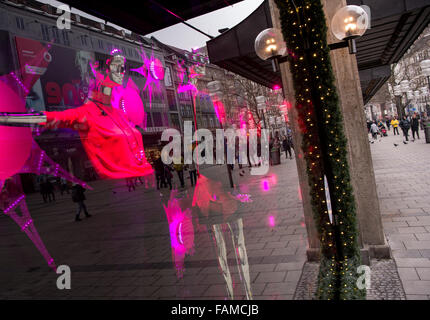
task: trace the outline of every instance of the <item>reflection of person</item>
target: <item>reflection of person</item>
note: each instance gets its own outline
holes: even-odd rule
[[[192,162],[192,163],[188,165],[189,174],[191,183],[191,186],[195,186],[193,185],[197,183],[197,170],[196,166],[194,162]]]
[[[180,158],[174,159],[174,163],[173,166],[177,174],[180,181],[181,186],[183,189],[185,185],[184,178],[184,160],[182,156]]]
[[[75,61],[75,65],[79,68],[81,76],[81,80],[87,85],[91,84],[90,83],[90,79],[89,64],[94,58],[93,59],[94,54],[90,52],[82,51],[78,51],[76,54]]]
[[[46,193],[48,197],[49,202],[51,202],[51,195],[54,202],[55,200],[54,186],[49,179],[49,177],[46,182]]]
[[[78,131],[87,154],[98,174],[104,178],[122,178],[142,176],[152,173],[152,169],[146,160],[144,152],[141,134],[130,122],[121,110],[113,108],[111,104],[111,97],[114,87],[122,85],[125,71],[125,59],[115,48],[114,55],[107,63],[109,72],[97,89],[91,92],[88,101],[80,107],[59,112],[47,112],[43,115],[13,114],[6,116],[0,116],[0,123],[17,124],[24,124],[39,123],[51,129],[62,128],[70,128]]]
[[[81,211],[83,210],[87,218],[92,216],[88,213],[86,206],[84,202],[86,199],[84,192],[86,191],[81,185],[77,184],[75,184],[72,188],[72,201],[78,204],[78,210],[75,219],[75,221],[81,221],[80,216]]]
[[[69,191],[69,187],[67,183],[67,181],[63,176],[60,180],[60,190],[62,196],[66,190],[67,194],[71,193]]]

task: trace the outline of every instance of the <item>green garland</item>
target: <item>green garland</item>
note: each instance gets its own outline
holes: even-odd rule
[[[314,218],[319,234],[321,246],[321,257],[317,293],[317,299],[365,299],[366,291],[358,289],[356,283],[358,276],[356,270],[361,263],[356,216],[356,212],[347,159],[347,142],[344,134],[343,121],[330,60],[330,50],[326,41],[327,29],[324,11],[320,0],[275,0],[280,12],[282,32],[292,59],[290,63],[294,86],[299,125],[303,138],[302,149],[307,166]],[[335,224],[330,223],[325,194],[324,174],[329,182],[331,202]]]

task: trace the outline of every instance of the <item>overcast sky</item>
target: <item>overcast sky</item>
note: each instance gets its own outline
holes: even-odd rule
[[[231,6],[188,20],[187,22],[206,33],[213,36],[219,35],[218,29],[226,28],[230,28],[236,25],[252,13],[264,0],[245,0]],[[201,47],[205,45],[209,38],[185,25],[181,23],[172,26],[147,35],[155,37],[162,42],[177,47],[188,50],[192,48]],[[90,16],[76,9],[72,9],[72,12],[76,13],[82,16],[92,18],[103,23],[103,20]],[[63,3],[62,2],[51,0],[37,0],[37,1],[57,6]]]
[[[238,3],[193,19],[188,20],[187,23],[191,24],[206,33],[213,36],[219,35],[218,29],[226,28],[230,28],[238,24],[253,12],[264,0],[245,0]],[[189,50],[196,47],[201,47],[205,45],[209,38],[185,25],[181,23],[175,25],[158,31],[147,36],[152,35],[162,42],[184,49]]]

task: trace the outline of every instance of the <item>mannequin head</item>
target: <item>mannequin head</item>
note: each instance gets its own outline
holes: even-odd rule
[[[116,53],[108,62],[109,68],[109,78],[114,82],[119,85],[122,85],[123,83],[125,71],[125,57],[120,54],[119,55],[119,51],[117,55]]]

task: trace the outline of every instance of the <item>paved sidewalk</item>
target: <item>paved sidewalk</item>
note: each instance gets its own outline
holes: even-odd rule
[[[93,216],[78,223],[73,222],[76,205],[71,202],[70,195],[59,196],[55,203],[43,204],[39,194],[32,194],[27,197],[27,202],[36,226],[46,246],[58,265],[67,264],[72,270],[72,290],[58,290],[56,286],[57,275],[49,269],[34,246],[11,219],[3,215],[0,218],[0,299],[223,299],[228,298],[227,285],[218,262],[217,251],[206,226],[201,225],[194,214],[195,245],[194,254],[185,258],[185,269],[183,278],[178,278],[173,262],[168,222],[162,204],[166,204],[169,197],[169,191],[164,188],[162,193],[139,186],[135,192],[128,192],[123,181],[99,182],[91,183],[95,190],[87,192],[87,206]],[[240,177],[238,168],[234,169],[234,179],[243,193],[250,194],[253,202],[241,206],[235,215],[243,219],[245,246],[248,258],[251,293],[255,299],[292,299],[305,259],[305,252],[307,244],[302,205],[298,195],[298,180],[295,160],[286,160],[283,154],[281,165],[272,167],[267,176],[250,176],[247,168],[245,177]],[[238,272],[230,234],[225,226],[223,230],[226,247],[234,299],[245,299],[244,279]],[[205,176],[222,181],[226,189],[230,191],[225,166],[212,166],[201,170]],[[190,187],[182,195],[193,191]]]
[[[408,299],[430,299],[430,176],[430,144],[425,144],[424,132],[420,130],[421,139],[404,145],[401,136],[392,136],[392,131],[385,137],[371,144],[372,155],[383,222],[383,227],[394,257]]]

